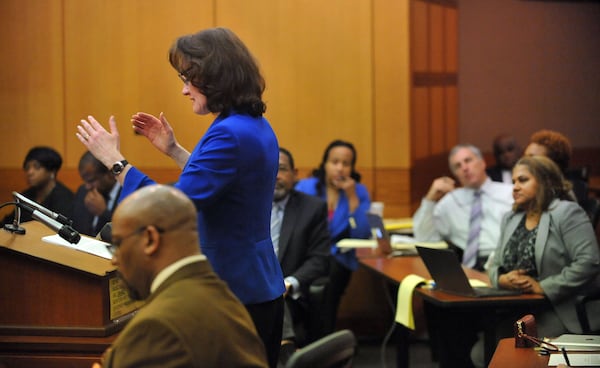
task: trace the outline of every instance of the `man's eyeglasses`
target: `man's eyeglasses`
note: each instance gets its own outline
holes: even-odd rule
[[[111,243],[107,245],[106,246],[107,249],[113,256],[119,248],[123,241],[127,239],[136,235],[138,235],[144,232],[150,225],[147,225],[140,227],[129,234],[118,238],[111,236]],[[165,230],[161,228],[155,226],[155,227],[159,233],[161,233],[165,232]]]

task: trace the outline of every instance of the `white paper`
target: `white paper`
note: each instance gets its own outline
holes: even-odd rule
[[[422,242],[418,241],[414,238],[409,236],[396,234],[392,234],[390,238],[390,242],[393,249],[398,250],[416,250],[415,245],[418,245],[423,247],[439,249],[444,249],[448,248],[448,244],[444,241],[434,242]]]
[[[347,238],[339,241],[336,244],[338,248],[373,248],[373,249],[377,247],[377,240],[373,239],[361,239]]]
[[[49,243],[68,247],[89,253],[107,259],[112,259],[112,254],[108,251],[107,246],[111,244],[89,237],[85,236],[81,236],[80,241],[76,244],[70,243],[62,238],[57,234],[54,235],[42,237],[42,241]]]
[[[571,366],[600,366],[600,354],[593,353],[589,354],[583,353],[568,353],[568,358]],[[554,353],[550,355],[548,366],[555,366],[559,364],[566,364],[565,360],[562,353]]]

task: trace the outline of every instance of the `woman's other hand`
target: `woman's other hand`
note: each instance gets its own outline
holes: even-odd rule
[[[138,112],[132,116],[131,121],[135,132],[146,137],[158,150],[171,157],[172,152],[177,146],[177,142],[175,138],[173,130],[163,113],[160,113],[158,118],[153,115],[141,112]]]
[[[120,139],[114,116],[109,117],[109,124],[110,132],[107,131],[94,117],[90,115],[87,120],[82,119],[77,127],[78,132],[76,134],[77,137],[96,158],[110,169],[115,162],[125,159],[120,152]]]

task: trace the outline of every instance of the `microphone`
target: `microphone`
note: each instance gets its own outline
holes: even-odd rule
[[[13,196],[20,201],[24,202],[31,207],[38,210],[43,214],[52,219],[64,225],[72,226],[72,221],[62,214],[56,213],[46,208],[38,203],[33,201],[17,192],[12,191]]]
[[[96,239],[101,240],[108,243],[112,243],[112,222],[107,222],[102,228],[98,234],[97,233]]]
[[[78,243],[81,238],[80,234],[74,229],[69,225],[63,224],[41,212],[36,209],[22,203],[16,203],[19,207],[26,210],[31,213],[33,218],[39,221],[56,232],[57,232],[60,237],[73,244]]]

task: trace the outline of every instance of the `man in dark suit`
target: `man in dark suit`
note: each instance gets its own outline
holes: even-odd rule
[[[286,313],[284,319],[282,350],[280,354],[281,362],[285,360],[295,348],[295,343],[307,341],[301,341],[306,333],[307,300],[310,284],[315,280],[328,274],[328,259],[330,244],[330,238],[328,228],[326,204],[321,199],[293,190],[297,173],[291,153],[284,148],[279,148],[279,167],[274,192],[274,199],[271,222],[271,234],[275,250],[283,272],[286,289]]]
[[[146,300],[145,304],[127,325],[103,356],[101,363],[96,363],[94,367],[160,367],[267,367],[266,353],[249,313],[224,282],[214,272],[206,257],[200,252],[196,208],[189,198],[176,188],[163,185],[151,185],[143,188],[127,197],[116,209],[112,223],[112,240],[113,262],[133,298]]]
[[[522,151],[516,140],[516,138],[510,135],[504,134],[495,137],[493,144],[493,152],[495,160],[495,165],[486,169],[487,174],[491,179],[492,181],[501,182],[512,184],[512,169],[517,161],[522,156]]]
[[[81,157],[78,168],[80,176],[84,182],[78,189],[74,199],[72,220],[74,228],[81,233],[91,236],[95,236],[107,222],[110,222],[120,194],[121,187],[107,167],[98,160],[87,150]]]

